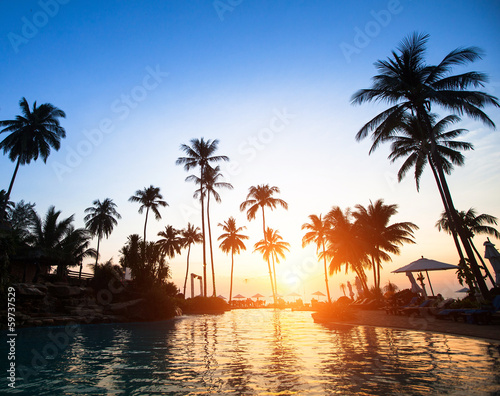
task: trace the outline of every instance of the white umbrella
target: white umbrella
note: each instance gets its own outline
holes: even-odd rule
[[[233,296],[233,298],[238,299],[242,298],[246,298],[246,297],[240,294],[236,294],[238,295]]]
[[[429,276],[428,271],[444,270],[453,269],[458,269],[458,266],[445,263],[434,260],[428,259],[423,257],[411,263],[396,270],[392,271],[392,273],[421,272],[425,271],[428,279],[432,294],[434,297],[434,292],[432,286]]]
[[[493,243],[490,242],[489,238],[487,238],[487,241],[483,244],[485,247],[485,253],[484,257],[490,261],[491,266],[492,266],[495,273],[495,282],[497,286],[500,286],[500,254]]]
[[[311,294],[317,296],[319,296],[317,297],[324,296],[326,295],[321,292],[321,291],[317,291]]]
[[[259,293],[256,294],[252,296],[252,298],[256,298],[258,300],[260,298],[265,297],[265,296]]]

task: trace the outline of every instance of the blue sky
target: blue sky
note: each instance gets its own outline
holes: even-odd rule
[[[424,256],[456,264],[457,259],[452,240],[433,227],[442,207],[430,172],[425,174],[418,194],[411,176],[399,184],[394,180],[399,164],[389,164],[387,146],[368,156],[369,140],[357,143],[353,137],[360,127],[385,107],[378,105],[350,106],[349,99],[357,89],[369,87],[376,60],[387,58],[403,37],[415,31],[430,33],[428,60],[435,63],[455,47],[475,45],[485,50],[485,58],[468,68],[489,73],[491,82],[484,90],[499,97],[500,83],[498,46],[500,6],[499,1],[272,1],[229,0],[213,1],[46,1],[1,2],[0,47],[0,119],[12,119],[19,111],[18,102],[24,95],[29,102],[51,103],[67,112],[62,123],[68,133],[59,152],[53,152],[46,163],[38,161],[20,169],[10,198],[34,202],[40,214],[53,204],[65,217],[75,213],[76,225],[83,226],[83,211],[96,199],[113,198],[123,218],[110,238],[101,244],[102,258],[118,261],[118,251],[130,233],[142,233],[143,217],[128,199],[134,192],[152,184],[159,187],[170,206],[162,211],[163,220],[149,222],[148,235],[152,240],[168,223],[182,229],[189,221],[200,226],[199,206],[192,198],[194,186],[183,181],[188,174],[175,164],[180,144],[195,138],[220,139],[219,152],[230,157],[231,163],[221,167],[235,190],[222,192],[223,203],[212,207],[213,234],[218,235],[216,224],[234,215],[240,225],[247,225],[249,251],[236,259],[236,293],[268,293],[266,266],[252,250],[253,245],[262,235],[259,221],[248,223],[238,208],[251,185],[268,183],[279,187],[290,208],[269,213],[269,226],[277,228],[293,249],[278,269],[284,293],[294,291],[307,294],[322,288],[321,268],[314,264],[314,248],[301,249],[301,226],[310,214],[326,213],[333,205],[352,206],[381,198],[400,207],[394,221],[412,221],[420,227],[414,246],[404,246],[401,254],[385,265],[385,278],[406,287],[405,275],[392,275],[388,272]],[[499,133],[465,118],[460,125],[471,132],[463,139],[474,143],[475,151],[467,154],[466,165],[449,176],[450,187],[458,209],[474,208],[499,217]],[[230,258],[216,252],[218,288],[227,295]],[[15,166],[4,155],[0,159],[0,188],[7,188]],[[175,282],[181,286],[186,253],[170,261]],[[433,276],[444,291],[451,292],[458,284],[451,272]],[[330,284],[338,296],[338,284],[354,277],[335,274]],[[201,270],[201,247],[193,254],[193,268]],[[490,108],[486,111],[496,124],[500,123],[500,111]],[[484,237],[478,237],[476,242],[481,251]]]

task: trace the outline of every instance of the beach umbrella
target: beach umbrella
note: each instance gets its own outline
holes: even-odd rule
[[[326,295],[321,292],[321,291],[317,291],[311,294],[314,295],[318,297],[323,296],[324,296]]]
[[[469,291],[469,289],[465,287],[461,289],[456,291],[456,293],[468,293]]]
[[[253,294],[252,298],[256,298],[258,300],[259,298],[266,297],[258,293],[254,295]]]
[[[223,295],[219,295],[216,297],[226,300],[226,299]]]
[[[491,266],[492,266],[495,273],[495,282],[497,286],[500,286],[500,254],[493,243],[490,242],[489,238],[487,238],[487,241],[483,244],[485,247],[485,253],[484,257],[490,261]]]
[[[233,296],[233,298],[237,299],[246,298],[246,297],[240,294],[236,294],[238,295]]]
[[[445,263],[430,259],[425,258],[423,257],[411,263],[396,270],[392,271],[392,273],[420,272],[421,273],[425,271],[428,279],[432,294],[434,297],[434,292],[432,286],[429,276],[428,271],[446,270],[453,269],[458,269],[458,266]]]

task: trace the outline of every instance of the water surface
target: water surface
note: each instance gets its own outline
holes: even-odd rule
[[[495,343],[462,337],[421,332],[359,326],[327,327],[313,322],[309,312],[293,312],[285,310],[236,310],[220,315],[204,315],[186,316],[165,322],[77,326],[73,337],[69,337],[63,327],[19,329],[17,338],[16,362],[25,378],[18,377],[15,391],[7,387],[6,377],[0,380],[1,390],[8,394],[53,395],[193,395],[216,394],[241,395],[329,395],[384,395],[388,394],[417,395],[483,395],[500,394],[500,345]],[[1,357],[8,355],[2,342]]]

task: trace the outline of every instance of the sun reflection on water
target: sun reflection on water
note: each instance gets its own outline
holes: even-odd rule
[[[313,323],[309,312],[261,310],[235,310],[218,316],[200,315],[182,317],[168,322],[81,326],[72,343],[35,377],[26,382],[19,381],[20,389],[29,392],[36,390],[36,395],[83,394],[135,395],[144,394],[232,394],[236,395],[383,394],[491,394],[500,391],[500,345],[472,339],[420,332],[358,326],[324,326]],[[43,338],[44,329],[23,329],[27,341]]]

